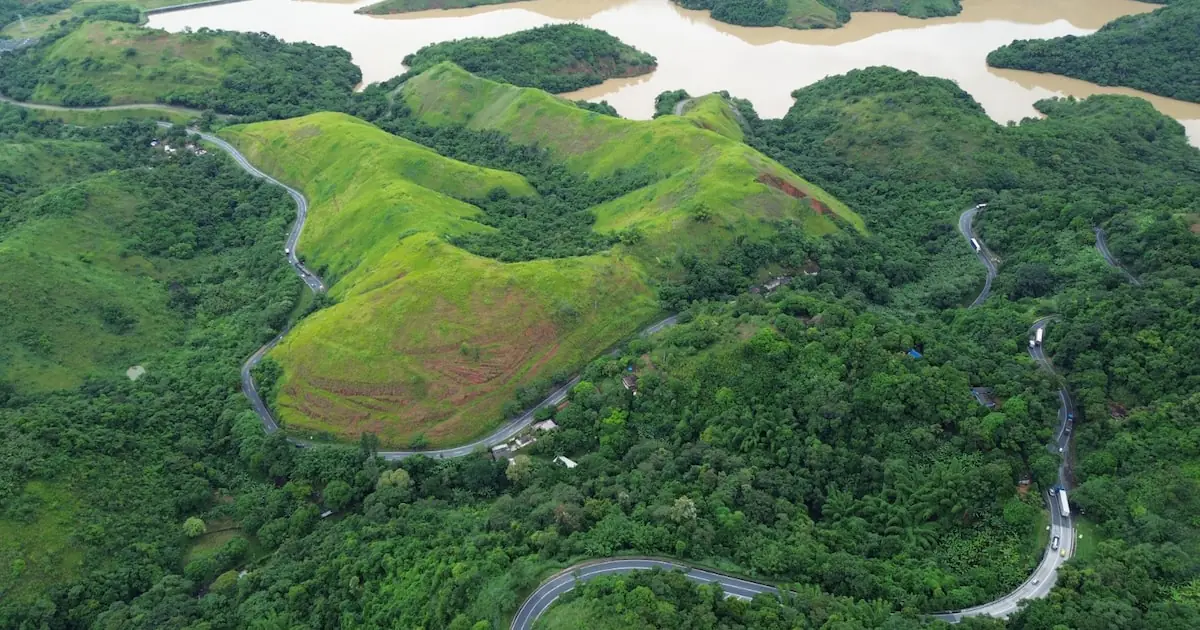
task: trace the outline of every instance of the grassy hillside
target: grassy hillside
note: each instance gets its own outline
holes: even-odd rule
[[[960,0],[673,0],[685,8],[710,11],[713,18],[719,21],[745,26],[781,26],[800,29],[838,28],[849,20],[852,12],[869,12],[873,11],[892,12],[911,17],[924,18],[954,15],[961,10]]]
[[[634,228],[646,238],[635,249],[645,260],[668,261],[677,253],[709,251],[739,234],[764,232],[770,220],[797,219],[815,233],[833,232],[840,221],[862,231],[862,219],[837,199],[739,141],[696,125],[714,112],[707,105],[691,118],[668,116],[650,121],[630,121],[588,112],[538,90],[519,88],[478,78],[451,64],[442,64],[406,82],[399,93],[416,118],[433,125],[464,125],[476,129],[500,131],[518,144],[544,147],[574,171],[598,178],[625,169],[645,169],[657,180],[651,185],[595,208],[597,231],[609,233]]]
[[[84,21],[79,19],[65,22],[34,46],[0,57],[0,91],[13,99],[71,106],[92,106],[159,102],[246,116],[278,118],[343,107],[362,75],[345,50],[302,43],[286,43],[265,34],[219,32],[170,33],[115,21]]]
[[[443,237],[491,229],[471,220],[480,210],[456,198],[475,198],[498,188],[516,196],[533,193],[521,176],[453,161],[345,115],[319,114],[299,119],[232,128],[225,133],[254,161],[303,189],[312,202],[311,218],[298,249],[310,263],[328,271],[339,303],[303,321],[271,356],[284,366],[278,405],[282,419],[293,429],[326,431],[345,438],[370,430],[390,443],[406,444],[419,436],[440,443],[462,440],[500,418],[502,408],[520,386],[585,362],[654,314],[657,305],[635,262],[610,255],[506,264],[472,255],[446,243]]]
[[[127,224],[140,203],[111,178],[104,177],[70,187],[57,189],[29,202],[57,216],[27,222],[4,236],[0,244],[0,313],[0,378],[26,390],[46,390],[73,387],[98,370],[121,375],[130,366],[142,363],[171,343],[179,331],[179,319],[169,312],[167,288],[155,280],[155,266],[144,257],[130,254],[124,239]]]
[[[1175,3],[1151,13],[1123,17],[1111,22],[1094,34],[1081,37],[1069,36],[1047,40],[1020,40],[995,50],[987,58],[991,66],[1060,74],[1105,85],[1129,87],[1172,98],[1200,102],[1200,39],[1200,1],[1190,0]]]
[[[298,251],[326,274],[338,304],[303,321],[270,356],[283,366],[277,404],[282,419],[295,431],[324,431],[343,438],[371,430],[390,444],[460,442],[493,426],[519,388],[572,370],[648,321],[657,310],[651,283],[676,271],[678,254],[714,254],[738,236],[768,236],[775,221],[800,222],[813,234],[837,231],[839,222],[861,227],[861,219],[840,202],[733,138],[706,129],[711,126],[735,137],[738,129],[723,99],[702,99],[690,116],[635,123],[587,112],[546,93],[479,79],[452,65],[442,64],[408,81],[400,94],[413,116],[441,124],[500,131],[518,145],[539,143],[572,172],[600,179],[631,169],[650,173],[649,183],[591,208],[596,233],[640,235],[606,252],[568,257],[546,253],[509,264],[470,253],[450,243],[472,242],[465,237],[509,228],[466,200],[537,195],[521,176],[454,161],[353,118],[332,114],[232,128],[225,133],[255,162],[304,190],[314,205]]]
[[[567,92],[598,84],[609,78],[637,76],[651,72],[656,68],[656,58],[624,43],[606,32],[576,24],[555,24],[531,29],[493,38],[470,38],[438,43],[424,47],[403,60],[412,72],[421,72],[443,61],[450,61],[478,76],[512,84],[537,88],[556,93]]]
[[[158,97],[182,87],[201,90],[218,86],[223,76],[237,60],[219,52],[221,48],[230,46],[231,39],[211,33],[174,35],[163,31],[149,30],[125,23],[99,21],[86,23],[54,43],[46,52],[44,62],[60,68],[50,80],[41,82],[33,92],[32,101],[71,105],[73,92],[85,85],[111,97],[111,104],[155,102]]]

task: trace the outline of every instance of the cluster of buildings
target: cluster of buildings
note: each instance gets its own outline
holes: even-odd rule
[[[150,148],[158,148],[168,155],[174,155],[180,150],[168,144],[157,140],[152,140],[150,144]],[[199,156],[207,155],[208,151],[192,143],[188,143],[184,146],[184,150]]]

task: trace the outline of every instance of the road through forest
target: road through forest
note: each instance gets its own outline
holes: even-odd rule
[[[512,622],[511,630],[530,630],[539,616],[563,594],[573,589],[577,581],[586,581],[602,575],[652,569],[680,570],[688,579],[701,583],[718,583],[729,596],[748,598],[761,594],[778,594],[774,585],[746,580],[701,569],[679,562],[645,558],[610,558],[593,560],[570,567],[547,579],[522,604]],[[1067,551],[1064,556],[1047,547],[1041,562],[1033,574],[1013,592],[986,604],[962,610],[935,614],[936,618],[954,623],[970,616],[1006,617],[1017,609],[1021,600],[1046,596],[1054,584],[1058,568],[1073,553],[1074,531],[1070,518],[1063,518],[1050,500],[1052,538],[1057,535]],[[307,217],[308,203],[303,194],[259,170],[239,151],[229,143],[211,134],[188,129],[227,154],[247,173],[284,189],[296,204],[297,214],[285,245],[288,261],[302,281],[317,294],[326,291],[325,283],[296,257],[296,246]],[[506,441],[531,423],[537,408],[560,403],[579,380],[578,375],[558,388],[534,408],[511,420],[484,438],[458,447],[423,451],[385,451],[378,453],[384,458],[394,460],[420,454],[438,458],[461,457]],[[279,426],[258,392],[251,371],[287,333],[286,329],[250,356],[241,367],[241,387],[268,433],[278,432]],[[1071,420],[1075,411],[1064,387],[1060,392],[1060,424],[1054,448],[1062,448],[1063,462],[1059,470],[1059,483],[1068,488]],[[156,105],[125,105],[91,108],[71,108],[23,103],[0,97],[0,101],[23,107],[53,111],[142,109],[149,108],[196,113],[184,108]],[[996,270],[993,258],[980,240],[978,255],[988,271],[984,290],[971,306],[981,304],[988,295]],[[964,212],[959,219],[959,229],[967,239],[978,238],[972,230],[973,217],[987,205],[980,204]],[[676,316],[671,316],[643,329],[642,336],[655,333],[676,323]],[[1030,348],[1030,354],[1039,364],[1053,372],[1053,367],[1039,344]],[[1035,321],[1031,334],[1045,327],[1050,318]],[[171,123],[159,122],[159,126],[170,127]]]

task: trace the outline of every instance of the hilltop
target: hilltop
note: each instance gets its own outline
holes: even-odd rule
[[[0,91],[13,99],[60,105],[79,106],[160,102],[247,116],[287,117],[319,109],[342,107],[362,75],[343,49],[286,43],[267,35],[231,33],[207,30],[174,34],[122,22],[70,20],[30,48],[0,57]]]
[[[438,43],[424,47],[403,59],[410,72],[419,73],[443,61],[450,61],[477,76],[524,87],[534,87],[555,93],[567,92],[598,84],[609,78],[638,76],[652,72],[656,67],[656,58],[624,43],[606,32],[576,24],[559,24],[540,27],[493,38],[470,38]]]
[[[276,409],[288,427],[350,437],[369,430],[391,444],[453,443],[478,434],[514,410],[507,402],[524,387],[559,378],[649,321],[657,311],[654,283],[676,273],[679,254],[713,256],[738,236],[765,237],[777,222],[797,222],[814,234],[836,232],[841,224],[861,227],[861,220],[840,202],[742,143],[703,128],[704,107],[692,118],[669,117],[650,122],[625,121],[589,112],[538,90],[507,86],[473,76],[450,64],[441,64],[407,82],[398,95],[414,121],[436,121],[438,130],[504,134],[519,155],[537,156],[520,146],[545,139],[551,165],[539,172],[537,190],[519,175],[453,160],[348,116],[332,114],[233,128],[223,132],[256,162],[306,192],[312,202],[311,219],[298,248],[308,263],[328,274],[337,304],[303,321],[270,356],[283,367]],[[581,232],[579,246],[541,240],[541,232],[559,233]],[[553,230],[536,221],[555,221],[564,211],[580,221]],[[600,192],[582,198],[572,190],[596,188]],[[510,244],[521,243],[523,254],[508,256]],[[478,139],[463,142],[472,151],[486,144]],[[591,210],[575,204],[605,199]]]

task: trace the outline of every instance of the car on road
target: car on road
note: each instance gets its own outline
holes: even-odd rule
[[[1058,550],[1060,545],[1060,537],[1054,536],[1051,543],[1052,550]]]
[[[1040,583],[1040,579],[1038,578],[1034,578],[1031,582],[1031,584],[1036,585],[1037,585]]]

